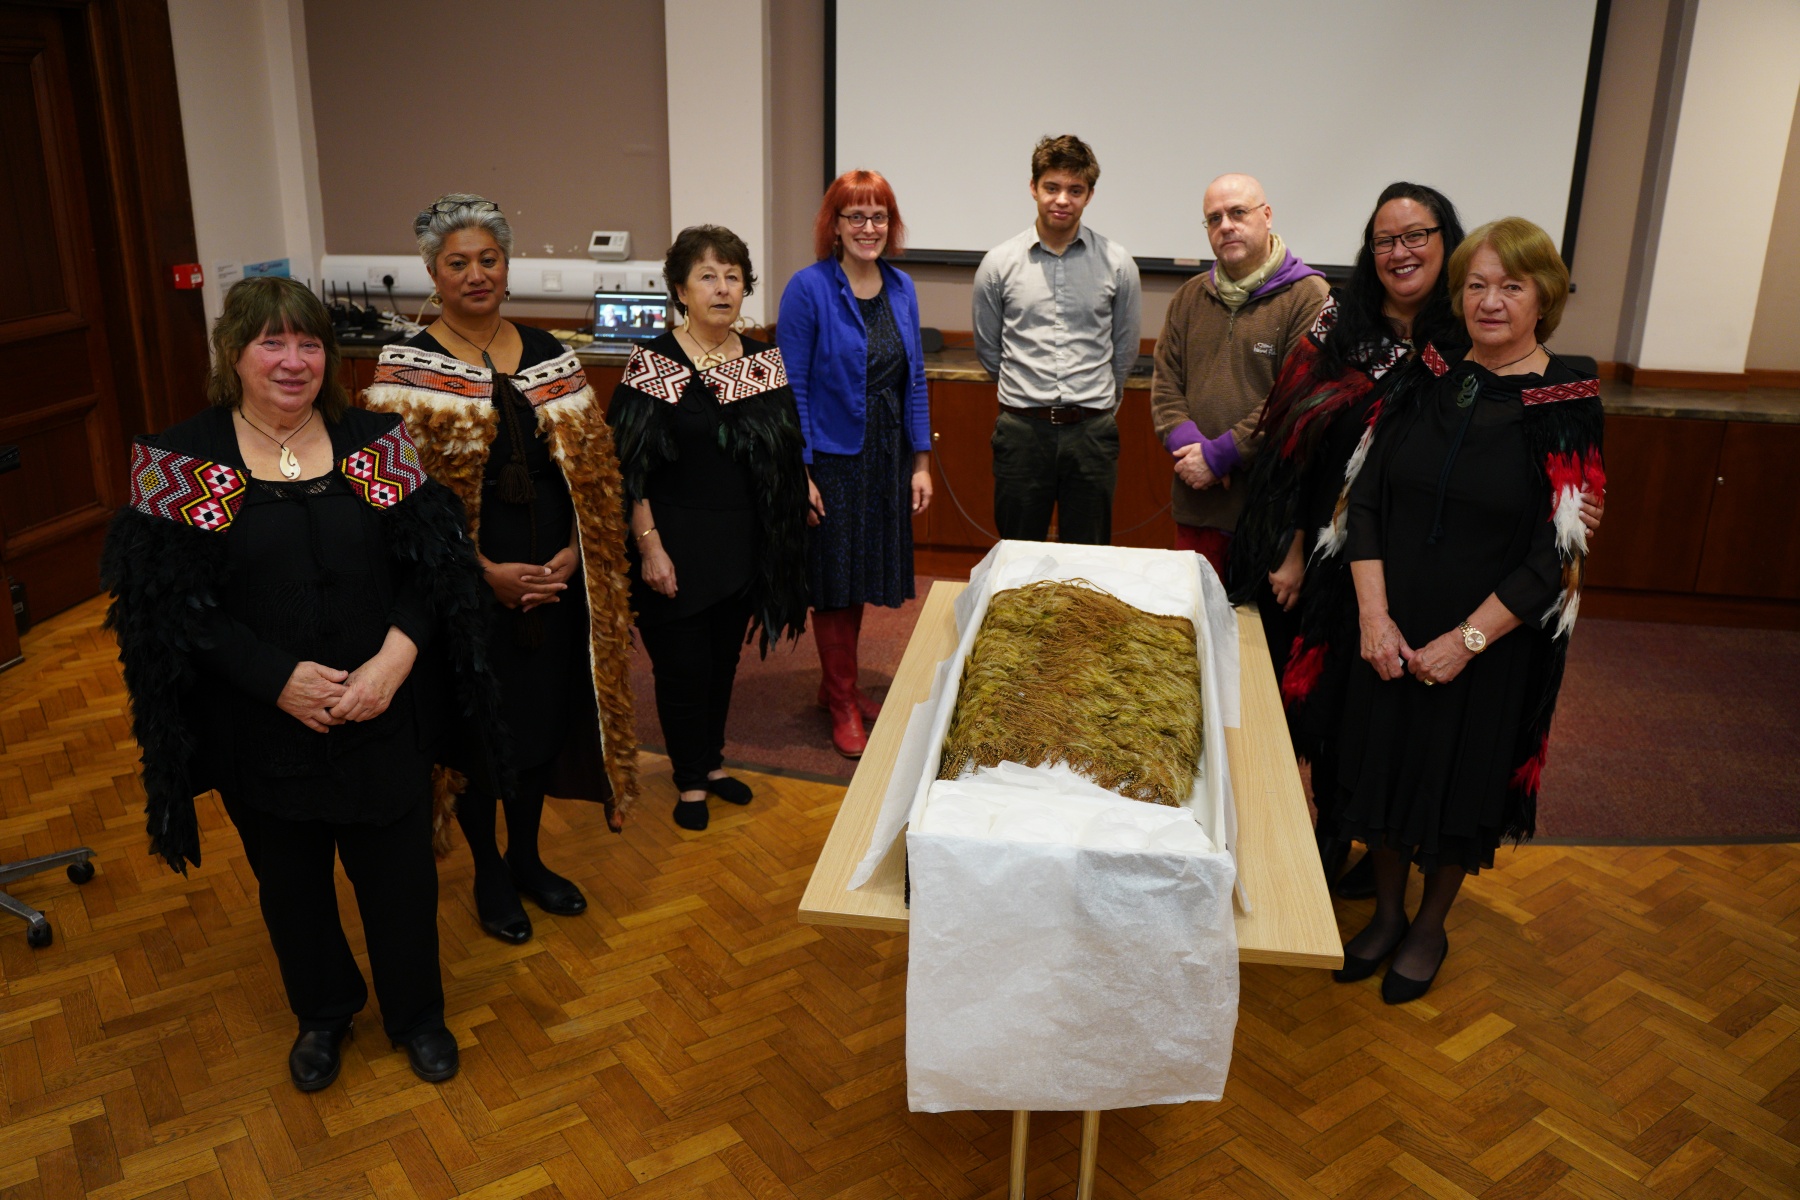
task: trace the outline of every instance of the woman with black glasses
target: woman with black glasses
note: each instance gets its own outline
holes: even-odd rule
[[[911,279],[887,260],[902,251],[904,230],[892,188],[879,173],[857,169],[838,178],[827,190],[815,223],[816,263],[793,276],[782,297],[777,333],[805,435],[817,526],[809,545],[808,564],[815,637],[823,670],[818,703],[831,713],[833,747],[848,758],[860,757],[879,706],[857,687],[857,649],[864,604],[898,607],[914,595],[912,519],[930,503],[929,418],[917,299]]]
[[[1463,240],[1463,228],[1451,200],[1428,186],[1399,181],[1384,188],[1370,217],[1349,283],[1334,290],[1310,331],[1284,362],[1261,421],[1267,449],[1254,460],[1247,482],[1250,491],[1231,551],[1230,581],[1234,603],[1259,603],[1296,752],[1311,764],[1315,797],[1319,797],[1318,839],[1329,877],[1336,875],[1349,849],[1338,839],[1328,800],[1338,772],[1337,744],[1346,681],[1358,657],[1359,635],[1355,597],[1343,552],[1349,491],[1369,451],[1374,425],[1395,370],[1419,344],[1460,347],[1468,338],[1451,307],[1443,269],[1450,252]],[[1371,866],[1361,864],[1335,886],[1340,896],[1363,899],[1374,893]],[[1584,507],[1583,520],[1597,529],[1600,510]]]

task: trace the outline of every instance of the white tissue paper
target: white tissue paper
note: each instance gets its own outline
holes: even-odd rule
[[[977,569],[956,607],[960,646],[941,669],[931,698],[915,707],[897,771],[860,877],[866,880],[905,824],[911,899],[907,1021],[908,1104],[915,1112],[978,1109],[1089,1110],[1220,1098],[1228,1069],[1238,1001],[1238,969],[1233,910],[1235,825],[1221,727],[1237,721],[1236,624],[1212,570],[1197,554],[1003,541]],[[954,780],[935,779],[963,665],[992,593],[1043,579],[1084,579],[1147,612],[1186,616],[1196,624],[1206,724],[1201,765],[1188,801],[1179,808],[1149,804],[1109,793],[1063,765],[980,767]]]

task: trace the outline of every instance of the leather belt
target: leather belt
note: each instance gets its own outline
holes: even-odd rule
[[[1108,410],[1078,405],[1060,405],[1026,406],[1001,405],[1005,411],[1058,426],[1076,424],[1097,416],[1104,415]]]

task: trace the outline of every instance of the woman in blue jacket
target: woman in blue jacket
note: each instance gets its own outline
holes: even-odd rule
[[[808,547],[814,633],[823,673],[818,702],[831,713],[833,745],[845,757],[860,757],[879,706],[857,688],[857,642],[865,603],[898,607],[914,595],[912,519],[930,503],[929,418],[917,299],[912,280],[885,260],[902,249],[904,230],[891,186],[879,173],[855,169],[828,187],[814,228],[818,262],[794,275],[781,299],[776,339],[796,398],[818,523]]]

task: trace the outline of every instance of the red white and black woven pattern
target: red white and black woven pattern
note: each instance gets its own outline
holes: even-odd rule
[[[1598,379],[1589,379],[1574,382],[1527,389],[1521,392],[1522,405],[1529,406],[1585,398],[1597,398],[1600,394]]]
[[[362,498],[374,508],[387,509],[400,503],[420,487],[426,478],[416,447],[403,423],[363,447],[347,455],[339,465],[340,471]]]
[[[687,365],[656,352],[638,346],[633,351],[622,377],[623,384],[664,402],[673,404],[677,402],[685,385],[694,375]]]
[[[131,506],[143,513],[210,531],[223,531],[229,527],[243,503],[246,485],[245,473],[226,464],[213,462],[136,442],[132,448],[131,481]]]
[[[492,385],[484,368],[472,367],[448,356],[411,347],[386,347],[382,352],[371,386],[398,385],[419,389],[447,398],[486,400],[492,395]]]
[[[1428,343],[1421,355],[1421,359],[1434,375],[1441,377],[1448,372],[1449,366],[1438,351],[1435,346]]]
[[[574,352],[567,352],[546,362],[519,373],[514,379],[528,403],[535,408],[577,394],[588,386],[585,370]]]
[[[729,361],[702,373],[701,377],[721,404],[729,404],[787,386],[788,381],[779,349],[772,347],[757,354]]]

